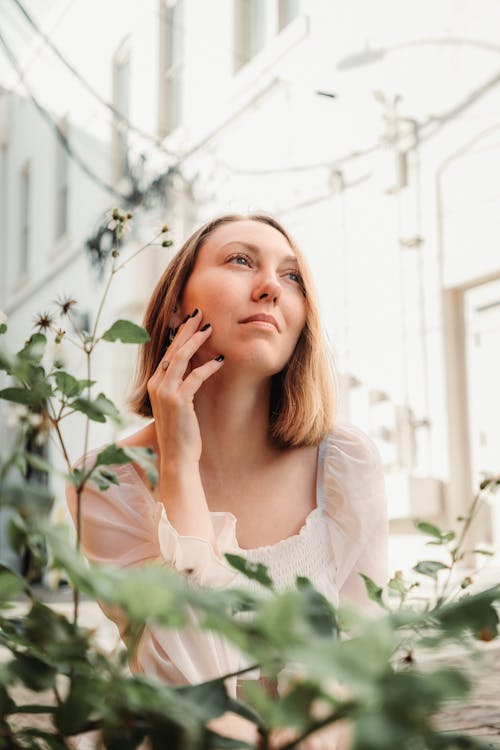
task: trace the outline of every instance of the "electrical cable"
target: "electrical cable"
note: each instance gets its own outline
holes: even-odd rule
[[[23,80],[27,73],[37,61],[45,47],[43,40],[38,40],[38,43],[33,45],[32,54],[29,55],[27,60],[23,63],[21,75],[16,82],[10,89],[14,94],[19,84],[22,84]],[[46,33],[53,34],[57,28],[67,15],[76,0],[65,0],[66,4],[57,16]],[[16,8],[12,8],[14,15],[9,16],[9,20],[19,24],[24,27],[25,23],[18,15]]]
[[[318,162],[310,164],[300,164],[281,167],[258,169],[250,169],[234,167],[222,160],[218,161],[219,165],[224,167],[235,174],[260,176],[272,174],[278,174],[292,172],[300,172],[323,168],[332,169],[339,167],[346,163],[373,153],[379,150],[380,144],[376,143],[362,150],[357,150],[329,162]]]
[[[121,200],[126,200],[126,196],[104,180],[90,168],[82,158],[70,145],[66,136],[49,112],[42,106],[33,93],[24,79],[23,82],[24,87],[34,105],[42,117],[55,131],[59,141],[68,154],[88,177],[92,180],[99,186],[115,197]],[[22,75],[21,67],[12,51],[1,32],[0,33],[0,44],[3,48],[11,64],[18,75]]]
[[[116,119],[122,122],[129,129],[153,144],[167,155],[178,157],[177,153],[167,149],[157,137],[145,131],[131,123],[128,118],[96,91],[79,72],[64,56],[52,41],[48,35],[40,28],[19,0],[12,0],[31,26],[63,64],[80,83],[99,103],[110,111]]]

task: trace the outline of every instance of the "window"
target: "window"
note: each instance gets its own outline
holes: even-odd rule
[[[266,0],[235,0],[234,9],[234,37],[235,41],[234,50],[234,67],[236,71],[245,65],[250,60],[265,46],[266,40]]]
[[[20,179],[20,228],[19,257],[18,276],[21,281],[28,273],[29,259],[30,233],[30,217],[31,195],[31,170],[30,163],[28,161],[21,170]]]
[[[160,0],[160,48],[159,105],[159,131],[160,137],[164,137],[180,125],[182,118],[183,103],[182,99],[183,87],[183,65],[185,32],[184,21],[184,0],[169,1]]]
[[[280,31],[286,27],[299,13],[300,0],[278,0],[278,31]]]
[[[69,159],[67,151],[59,137],[56,136],[56,223],[55,231],[57,239],[67,234],[68,224],[68,191],[69,187],[68,183],[69,163]],[[62,120],[58,126],[62,134],[67,138],[68,134],[67,120]]]
[[[114,117],[113,128],[114,175],[116,180],[129,175],[129,127],[128,123],[130,115],[130,66],[131,60],[129,39],[126,39],[120,46],[114,57],[113,68],[113,99],[114,107],[123,117]]]

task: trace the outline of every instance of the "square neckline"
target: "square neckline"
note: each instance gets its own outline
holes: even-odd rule
[[[272,544],[248,548],[241,547],[237,538],[237,519],[231,511],[215,511],[209,510],[210,515],[213,516],[229,518],[233,524],[233,534],[234,542],[238,550],[243,553],[252,553],[257,551],[270,550],[301,537],[305,531],[311,519],[319,512],[323,513],[324,503],[323,470],[325,446],[326,442],[325,439],[318,445],[317,451],[316,464],[316,503],[315,507],[311,509],[305,518],[301,528],[295,533]],[[153,502],[165,507],[161,501],[157,500],[152,494],[134,466],[132,462],[123,466],[124,469],[131,468],[140,484]]]

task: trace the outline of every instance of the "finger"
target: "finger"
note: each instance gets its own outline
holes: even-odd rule
[[[159,376],[163,376],[165,368],[161,366],[165,361],[169,363],[175,353],[189,338],[198,328],[202,321],[203,316],[197,307],[191,314],[187,315],[177,329],[174,339],[168,345],[165,349],[161,358],[155,371]]]
[[[170,382],[178,384],[178,382],[184,378],[187,369],[192,358],[210,336],[212,332],[210,324],[205,324],[202,328],[195,332],[186,342],[171,355],[167,354],[168,367],[163,370],[166,377],[163,382],[165,384],[166,378]]]
[[[179,326],[173,340],[167,350],[168,352],[176,351],[196,332],[202,323],[203,319],[203,315],[197,307],[193,312],[186,316]]]
[[[179,389],[179,394],[180,394],[187,399],[192,399],[203,383],[219,370],[223,365],[223,356],[220,355],[216,358],[210,360],[204,364],[192,370],[190,374],[185,379]]]

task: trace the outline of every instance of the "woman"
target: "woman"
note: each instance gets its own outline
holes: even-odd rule
[[[267,565],[278,589],[293,586],[296,575],[307,576],[337,606],[340,594],[363,606],[369,606],[359,571],[385,584],[387,529],[383,479],[378,454],[371,440],[354,426],[335,424],[334,388],[326,354],[310,275],[301,253],[282,225],[266,215],[227,215],[206,224],[189,238],[165,271],[150,299],[144,323],[151,340],[141,350],[134,411],[154,420],[123,443],[136,446],[152,446],[158,456],[159,484],[151,493],[139,466],[115,467],[121,484],[103,493],[89,486],[83,499],[82,548],[91,560],[128,566],[162,558],[201,585],[259,587],[228,566],[223,554],[232,551]],[[243,657],[213,633],[198,633],[194,625],[178,634],[145,628],[132,668],[176,684],[201,682],[244,666]],[[219,732],[256,740],[245,720],[228,715],[214,725]],[[75,516],[75,492],[68,490],[69,507]],[[227,687],[236,696],[238,687],[234,678]],[[333,733],[324,747],[333,748]]]

